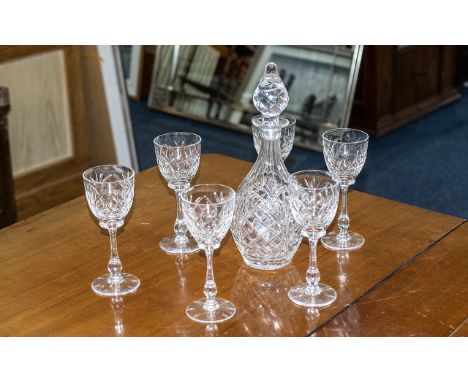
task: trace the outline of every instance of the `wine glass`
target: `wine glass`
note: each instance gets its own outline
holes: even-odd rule
[[[327,285],[319,283],[320,279],[320,273],[317,266],[317,241],[326,233],[326,229],[334,219],[337,210],[339,194],[339,180],[328,172],[317,170],[304,170],[292,174],[290,178],[291,192],[289,200],[290,209],[296,222],[302,227],[302,235],[308,238],[310,249],[309,264],[306,275],[306,282],[292,287],[288,293],[289,298],[296,304],[312,308],[322,307],[331,304],[336,298],[336,293],[334,289]]]
[[[184,216],[188,229],[199,245],[206,252],[207,263],[206,279],[204,289],[205,298],[197,300],[187,306],[186,313],[192,320],[203,323],[216,323],[224,321],[230,318],[235,314],[236,308],[232,302],[216,297],[217,291],[213,270],[213,251],[219,247],[221,242],[229,229],[233,216],[235,204],[235,191],[227,186],[216,184],[203,184],[194,186],[182,194],[182,207]]]
[[[296,122],[295,118],[288,115],[282,115],[280,118],[284,124],[281,129],[280,143],[281,155],[283,162],[288,157],[292,149],[294,143]],[[254,123],[252,125],[252,132],[254,140],[254,146],[258,155],[260,151],[260,146],[263,140],[261,130],[261,125]]]
[[[84,172],[83,176],[86,198],[90,209],[94,216],[98,219],[100,227],[108,230],[110,237],[110,259],[108,265],[108,274],[99,277],[93,281],[91,286],[96,294],[106,296],[118,296],[127,294],[135,291],[140,286],[140,280],[136,277],[130,274],[121,272],[122,267],[117,248],[117,230],[124,225],[124,219],[130,210],[133,202],[134,192],[134,170],[128,167],[119,165],[101,165],[89,169]]]
[[[190,183],[199,168],[201,149],[201,137],[197,134],[182,132],[173,132],[160,135],[154,139],[154,145],[157,163],[161,173],[167,182],[169,187],[175,191],[177,206],[177,214],[174,229],[175,235],[163,238],[159,244],[162,250],[170,254],[175,254],[182,255],[199,251],[198,245],[194,239],[187,234],[187,228],[183,216],[181,205],[181,194],[190,187]]]
[[[338,221],[339,231],[330,233],[321,239],[323,245],[330,250],[339,251],[346,251],[358,249],[363,245],[365,241],[363,236],[357,233],[347,231],[350,225],[350,221],[347,211],[347,195],[348,187],[355,183],[355,179],[361,171],[366,160],[369,135],[361,130],[337,128],[329,130],[323,133],[323,151],[326,164],[329,171],[340,179],[340,185],[342,197],[341,202],[341,210]]]

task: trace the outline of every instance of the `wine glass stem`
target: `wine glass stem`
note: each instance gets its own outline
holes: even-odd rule
[[[213,311],[219,308],[215,298],[217,293],[217,289],[216,284],[214,279],[213,264],[213,249],[210,247],[205,250],[207,262],[206,281],[205,280],[204,292],[206,300],[203,306],[205,310]]]
[[[318,286],[320,279],[320,273],[317,266],[317,247],[318,237],[309,238],[309,254],[310,252],[309,261],[309,265],[306,274],[306,278],[307,286],[306,291],[308,294],[315,295],[320,292],[320,287]]]
[[[121,271],[122,269],[121,261],[120,261],[117,248],[117,236],[116,238],[117,228],[109,228],[110,242],[110,259],[108,264],[109,278],[109,282],[112,284],[117,284],[121,283],[123,279]]]
[[[186,235],[187,229],[183,216],[182,206],[181,199],[183,189],[175,189],[176,198],[177,206],[177,215],[174,227],[175,237],[175,242],[179,244],[185,244],[188,240]]]
[[[340,239],[346,240],[347,239],[349,235],[348,233],[348,229],[350,225],[350,221],[349,217],[347,213],[347,199],[348,185],[343,185],[342,183],[341,188],[341,192],[342,196],[341,201],[341,208],[340,215],[338,221],[339,232],[338,237]]]

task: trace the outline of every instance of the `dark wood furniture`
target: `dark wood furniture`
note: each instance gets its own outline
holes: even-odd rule
[[[0,336],[196,336],[215,335],[248,336],[361,335],[461,335],[466,332],[468,289],[466,285],[468,228],[464,220],[354,191],[350,193],[350,212],[354,230],[363,234],[367,241],[361,250],[339,256],[319,246],[318,260],[323,281],[337,289],[338,297],[334,305],[319,310],[319,315],[293,304],[287,297],[287,289],[304,279],[308,260],[308,247],[305,242],[300,247],[291,264],[279,271],[257,271],[245,266],[229,234],[215,255],[214,266],[219,296],[228,298],[236,304],[237,312],[232,319],[222,324],[207,326],[193,322],[184,314],[187,304],[202,296],[206,264],[204,254],[195,254],[182,258],[163,253],[158,246],[159,239],[171,232],[175,213],[175,199],[156,169],[152,168],[137,175],[134,206],[125,226],[119,233],[119,247],[124,270],[136,275],[141,279],[141,286],[134,295],[111,299],[95,296],[90,287],[91,281],[106,270],[109,246],[107,233],[100,230],[90,213],[83,196],[0,231]],[[237,187],[251,167],[250,163],[215,154],[202,155],[200,170],[194,183],[218,182]]]
[[[375,136],[383,135],[442,106],[459,98],[456,86],[457,56],[457,46],[365,46],[349,127],[363,129]]]
[[[10,109],[9,94],[8,89],[4,87],[0,87],[0,228],[13,224],[16,220],[16,205],[14,195],[14,187],[11,163],[8,129],[7,115]]]

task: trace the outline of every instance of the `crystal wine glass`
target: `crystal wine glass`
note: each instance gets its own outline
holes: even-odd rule
[[[201,145],[201,137],[197,134],[182,132],[174,132],[160,135],[153,140],[157,163],[161,173],[167,182],[169,187],[175,191],[177,206],[177,215],[174,227],[175,235],[163,238],[159,243],[162,250],[170,254],[175,254],[182,255],[199,251],[198,245],[194,239],[187,234],[187,228],[183,216],[181,204],[181,194],[190,187],[190,183],[197,171],[200,163]]]
[[[337,128],[329,130],[323,133],[323,151],[326,164],[329,171],[340,179],[340,185],[342,197],[341,202],[341,210],[338,221],[339,231],[330,233],[321,239],[323,245],[330,250],[339,251],[345,251],[354,250],[360,248],[365,242],[364,237],[357,233],[347,231],[350,225],[350,221],[347,211],[347,195],[348,187],[355,183],[355,179],[361,171],[366,160],[369,135],[361,130]]]
[[[309,264],[306,275],[306,282],[292,287],[288,293],[289,298],[298,305],[314,308],[330,305],[336,298],[336,293],[334,289],[327,285],[319,283],[320,279],[320,273],[317,266],[317,241],[326,233],[326,229],[334,219],[337,210],[339,194],[339,179],[328,172],[317,170],[303,170],[290,175],[291,193],[289,201],[291,211],[295,220],[302,228],[302,235],[308,238],[310,249]]]
[[[224,321],[230,318],[235,314],[236,308],[232,302],[216,297],[217,291],[213,270],[213,253],[218,247],[229,229],[232,220],[235,204],[235,191],[231,188],[223,185],[213,184],[203,184],[194,186],[182,194],[182,207],[184,216],[188,229],[200,246],[205,251],[207,263],[206,279],[204,289],[205,298],[193,302],[187,306],[186,313],[193,320],[203,323],[215,323]]]
[[[117,248],[117,230],[124,225],[124,219],[130,210],[133,202],[134,192],[134,170],[125,166],[117,165],[101,165],[89,169],[84,172],[83,176],[86,198],[90,209],[99,222],[100,227],[108,230],[110,237],[110,259],[108,265],[108,274],[99,277],[93,281],[91,286],[96,294],[106,296],[118,296],[127,294],[135,291],[140,286],[140,280],[136,277],[130,274],[121,272],[122,267]]]
[[[280,145],[281,155],[283,162],[288,157],[292,149],[294,143],[296,122],[295,118],[285,114],[281,117],[290,122],[281,128]],[[260,146],[263,139],[262,136],[261,126],[254,123],[252,126],[252,132],[254,140],[254,146],[258,155],[260,151]],[[256,117],[261,117],[260,115]]]

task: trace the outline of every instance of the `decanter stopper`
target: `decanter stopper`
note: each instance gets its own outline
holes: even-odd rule
[[[257,110],[261,113],[265,120],[272,120],[272,122],[278,123],[278,118],[281,113],[286,107],[289,101],[289,98],[287,90],[279,75],[278,69],[275,63],[271,62],[266,64],[264,73],[255,90],[253,97],[253,103]]]

